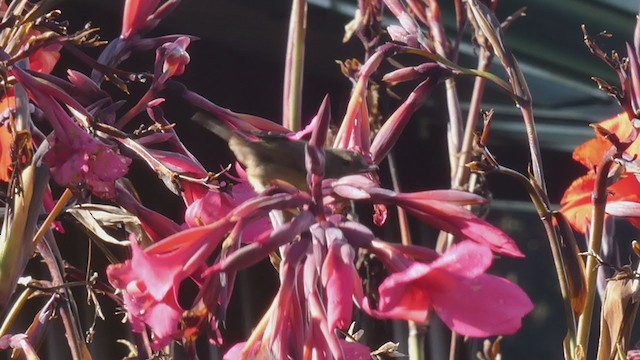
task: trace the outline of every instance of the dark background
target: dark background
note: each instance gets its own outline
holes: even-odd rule
[[[614,74],[589,54],[582,42],[581,24],[585,22],[593,35],[605,29],[616,36],[612,40],[601,39],[605,49],[623,49],[624,40],[631,41],[638,1],[518,1],[502,1],[497,14],[501,20],[523,6],[528,6],[528,16],[518,20],[507,32],[507,43],[520,61],[532,91],[548,187],[553,202],[558,203],[564,189],[585,170],[571,160],[571,150],[593,134],[587,124],[604,119],[618,111],[616,105],[600,92],[589,78],[595,75],[616,84]],[[280,121],[282,83],[290,1],[224,1],[186,0],[152,35],[180,33],[198,36],[201,40],[192,43],[188,49],[192,61],[180,80],[199,93],[223,107]],[[503,343],[505,359],[560,359],[565,331],[559,291],[544,230],[524,190],[507,178],[491,175],[488,180],[495,204],[487,219],[510,233],[528,257],[523,260],[497,259],[492,271],[516,282],[530,295],[536,306],[518,334],[506,337]],[[351,18],[356,1],[314,0],[309,6],[303,109],[303,119],[310,119],[327,93],[330,97],[334,119],[340,119],[344,113],[352,85],[341,74],[335,61],[362,56],[361,45],[355,40],[342,45],[343,27]],[[446,154],[446,106],[441,88],[412,120],[395,149],[403,190],[409,191],[447,187],[449,170]],[[244,339],[266,309],[277,287],[277,277],[270,264],[266,263],[240,275],[224,332],[229,345]],[[501,164],[525,173],[529,160],[524,130],[518,110],[505,95],[489,85],[483,109],[495,108],[496,114],[490,146]],[[195,110],[175,101],[169,101],[166,111],[169,121],[177,123],[177,130],[185,144],[212,171],[232,159],[228,150],[216,137],[187,122]],[[101,37],[107,40],[119,36],[122,0],[62,1],[63,17],[71,20],[71,28],[77,30],[88,21],[101,29]],[[131,175],[146,205],[182,222],[184,207],[181,200],[164,189],[160,181],[140,164],[134,164]],[[126,348],[114,341],[129,336],[108,299],[101,299],[107,320],[97,322],[95,340],[89,346],[95,359],[118,359],[126,355]],[[400,323],[378,322],[374,328],[368,318],[357,318],[366,329],[364,341],[373,348],[389,340],[401,343],[401,351],[406,353],[406,328]],[[66,223],[67,235],[60,241],[63,257],[83,269],[89,245],[86,235],[71,223]],[[50,330],[43,358],[60,359],[68,358],[62,327],[57,323]],[[155,53],[138,54],[121,65],[124,70],[137,71],[151,69]],[[412,228],[416,242],[432,246],[435,232],[412,221]],[[449,344],[435,335],[427,346],[432,359],[441,359]],[[396,227],[395,214],[390,208],[390,222],[378,232],[387,240],[393,241]],[[460,79],[458,83],[465,112],[473,79]],[[464,65],[474,67],[474,51],[468,40],[462,48]],[[64,53],[56,74],[62,75],[65,64],[87,70]],[[201,358],[218,359],[219,353],[202,341]],[[90,326],[93,316],[92,308],[82,307],[84,331]],[[444,1],[444,18],[449,26],[454,23],[449,2]],[[103,269],[107,262],[96,252],[93,269]],[[390,187],[386,164],[382,164],[382,180]],[[631,239],[631,229],[624,227],[628,232],[618,234],[625,243]],[[145,87],[132,85],[133,100]],[[78,304],[84,304],[84,292],[76,291]],[[401,103],[392,101],[387,104],[391,110]],[[361,217],[368,218],[370,209],[364,208]],[[16,324],[16,331],[23,329],[26,323]],[[410,89],[399,89],[400,95],[406,95]],[[38,271],[38,264],[32,264],[33,271]],[[498,66],[491,70],[501,74]],[[98,51],[87,50],[97,56]]]

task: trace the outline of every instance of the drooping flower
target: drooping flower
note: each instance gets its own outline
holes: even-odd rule
[[[376,317],[409,320],[420,322],[425,321],[430,311],[434,310],[450,329],[462,335],[473,337],[486,337],[495,335],[515,333],[520,327],[523,317],[533,309],[533,305],[525,293],[516,285],[505,279],[485,273],[492,262],[493,257],[489,249],[469,241],[464,241],[453,246],[440,257],[429,264],[413,262],[406,269],[392,274],[379,286],[380,301],[377,309],[371,309],[367,298],[363,301],[364,309]]]
[[[74,124],[69,124],[64,134],[56,133],[51,150],[45,155],[44,162],[49,165],[54,180],[60,185],[74,189],[85,186],[94,194],[101,198],[110,199],[115,198],[115,181],[127,173],[131,159],[117,153],[115,147],[107,145],[97,140]]]
[[[31,70],[38,72],[47,74],[51,72],[55,66],[60,57],[60,51],[63,45],[57,44],[53,44],[42,48],[37,49],[32,55],[29,56],[30,63],[29,66]]]
[[[426,223],[465,239],[471,240],[488,247],[496,253],[514,257],[524,257],[514,240],[498,228],[481,219],[461,205],[473,205],[485,203],[485,199],[477,195],[455,190],[444,190],[426,191],[411,193],[399,193],[378,187],[370,180],[358,175],[354,175],[340,179],[332,184],[333,190],[339,195],[348,199],[361,200],[376,203],[391,204],[401,206],[411,214]]]
[[[190,57],[186,50],[190,43],[190,38],[186,36],[182,36],[172,42],[164,44],[157,52],[156,61],[162,60],[163,62],[162,72],[168,77],[178,76],[183,74],[186,66],[190,61]]]
[[[100,141],[87,132],[70,117],[54,97],[54,95],[67,99],[69,95],[52,86],[44,84],[19,68],[14,68],[13,73],[18,81],[25,86],[31,98],[42,111],[54,130],[54,134],[50,141],[51,146],[44,158],[44,162],[49,166],[53,178],[58,184],[73,189],[77,189],[85,186],[93,193],[101,198],[112,199],[115,195],[115,181],[125,175],[131,162],[130,158],[120,155],[114,145],[109,145]],[[73,100],[73,108],[86,110]]]

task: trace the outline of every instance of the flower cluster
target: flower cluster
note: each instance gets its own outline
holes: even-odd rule
[[[193,91],[178,78],[188,70],[190,35],[147,36],[181,1],[125,1],[121,35],[106,46],[96,61],[83,52],[82,47],[103,45],[90,27],[71,34],[55,12],[42,15],[43,6],[16,0],[4,11],[6,19],[14,18],[21,31],[0,32],[1,53],[4,87],[0,133],[0,180],[9,183],[11,203],[2,236],[20,243],[7,245],[13,260],[1,262],[1,304],[8,304],[34,247],[52,269],[52,299],[71,299],[59,268],[51,220],[67,209],[95,239],[129,247],[127,258],[113,257],[105,272],[109,283],[95,281],[87,288],[109,294],[126,311],[139,357],[165,351],[172,341],[180,342],[194,355],[196,337],[207,336],[214,346],[225,342],[221,331],[238,272],[271,258],[281,283],[268,311],[247,340],[230,348],[224,358],[320,358],[353,359],[370,357],[371,350],[348,332],[357,310],[381,320],[394,319],[425,323],[435,314],[456,334],[480,338],[516,333],[534,304],[514,282],[488,273],[495,256],[525,257],[512,238],[470,210],[471,206],[488,204],[486,198],[461,190],[392,191],[381,182],[377,174],[414,114],[441,83],[460,73],[460,68],[446,61],[439,10],[434,3],[429,11],[418,1],[361,1],[352,30],[366,45],[367,57],[362,64],[354,60],[343,64],[343,72],[354,82],[351,96],[335,133],[330,133],[331,111],[328,96],[304,127],[296,128],[295,106],[285,107],[285,124],[225,109]],[[165,97],[170,96],[216,118],[223,135],[240,162],[232,175],[229,167],[217,174],[208,171],[176,134],[181,123],[164,116]],[[456,241],[439,252],[420,245],[375,237],[374,231],[354,220],[354,204],[365,203],[375,211],[375,224],[384,226],[388,206],[398,207],[428,226],[448,234]],[[126,178],[134,161],[152,170],[172,193],[184,200],[183,218],[178,222],[144,205],[136,194],[137,179]],[[410,94],[389,116],[380,116],[376,100],[379,81],[388,85],[417,82]],[[363,253],[382,262],[387,275],[377,288],[365,291],[358,262]],[[69,68],[64,78],[50,74],[63,47],[93,69],[89,76]],[[132,73],[119,68],[126,58],[155,50],[153,69],[150,73]],[[130,82],[141,82],[148,88],[138,100],[117,101],[104,84],[108,81],[125,93]],[[18,348],[32,356],[36,336],[29,333],[0,337],[4,348]],[[287,57],[287,102],[296,103],[301,95],[295,90],[296,57]],[[421,63],[386,72],[385,62],[405,53],[422,55]],[[74,308],[52,300],[48,306],[58,307],[65,318],[66,332],[74,332]],[[381,13],[386,6],[400,23],[386,29],[391,38],[383,44]],[[178,301],[178,293],[187,282],[197,287],[197,296]],[[87,349],[67,334],[75,358]],[[48,216],[43,225],[38,222],[43,203]],[[292,30],[306,22],[294,14]],[[419,24],[430,26],[428,36]],[[140,126],[131,133],[131,123]]]

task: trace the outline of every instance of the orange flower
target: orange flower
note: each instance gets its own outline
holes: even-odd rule
[[[7,182],[10,180],[11,176],[13,162],[11,156],[11,150],[13,138],[6,123],[0,126],[0,181]],[[15,99],[12,95],[1,100],[0,103],[0,114],[4,114],[11,106],[15,106]]]
[[[579,162],[589,169],[587,174],[575,180],[566,191],[560,202],[562,206],[560,210],[565,216],[574,229],[585,234],[591,221],[592,209],[592,194],[595,183],[595,169],[613,144],[599,134],[594,138],[577,147],[573,154],[573,159]],[[634,175],[628,174],[623,174],[620,179],[608,187],[608,201],[629,201],[640,202],[640,184]],[[598,125],[615,135],[622,141],[626,140],[631,134],[633,128],[626,114],[620,114],[613,118],[599,123]],[[626,154],[632,157],[640,155],[640,141],[635,141],[627,150]]]

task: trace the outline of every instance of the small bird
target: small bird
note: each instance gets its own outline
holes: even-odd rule
[[[249,181],[257,192],[262,192],[272,184],[274,180],[280,180],[291,184],[301,190],[308,191],[307,172],[305,165],[305,152],[306,142],[293,140],[281,134],[265,132],[255,132],[245,133],[238,131],[234,131],[217,119],[203,113],[198,113],[191,119],[228,142],[229,147],[235,155],[239,162],[245,166]],[[377,170],[377,166],[369,164],[361,154],[344,149],[325,148],[325,178],[339,178],[344,176],[368,172]]]

